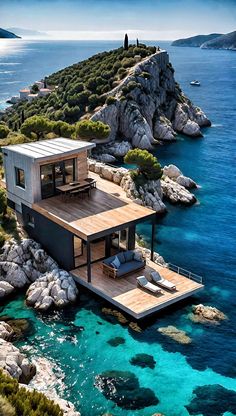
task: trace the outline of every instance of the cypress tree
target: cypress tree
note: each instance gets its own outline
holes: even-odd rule
[[[137,37],[136,42],[136,46],[139,47],[139,41]]]
[[[22,110],[21,115],[21,124],[23,124],[25,120],[24,111],[25,110]]]
[[[128,36],[126,32],[124,40],[124,49],[127,50],[128,50],[129,46]]]
[[[46,77],[44,79],[44,88],[47,88],[47,84]]]

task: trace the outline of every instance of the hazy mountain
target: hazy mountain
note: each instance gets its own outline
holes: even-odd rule
[[[34,30],[21,28],[13,27],[9,28],[8,29],[8,30],[16,33],[21,36],[47,36],[47,34],[46,33]]]
[[[236,31],[232,31],[234,32],[231,32],[216,38],[217,39],[210,40],[206,42],[204,42],[201,46],[201,48],[214,49],[219,49],[236,50]]]
[[[5,30],[1,28],[0,29],[0,38],[20,38],[20,36],[18,36],[14,33],[7,30]]]
[[[187,38],[181,39],[176,40],[172,42],[172,46],[179,46],[184,47],[182,46],[195,47],[201,47],[202,44],[208,41],[210,41],[222,36],[222,34],[214,33],[207,35],[199,35]]]

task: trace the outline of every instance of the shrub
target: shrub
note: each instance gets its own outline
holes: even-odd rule
[[[0,139],[5,139],[8,135],[10,131],[10,130],[6,125],[0,124]]]
[[[102,123],[101,121],[83,120],[79,121],[76,125],[76,133],[80,138],[85,140],[98,139],[104,139],[108,137],[110,133],[110,127],[106,124]]]
[[[44,134],[49,132],[53,129],[52,128],[50,120],[45,117],[41,116],[37,116],[35,115],[25,120],[21,127],[21,133],[27,136],[27,137],[31,137],[31,133],[35,133],[36,134],[38,139],[43,138]]]
[[[4,416],[59,416],[63,416],[63,413],[59,406],[52,401],[48,399],[45,395],[36,391],[37,390],[29,391],[24,388],[20,387],[18,381],[5,374],[1,370],[0,375],[0,394],[4,399],[6,404],[10,403],[10,407],[8,407],[8,411],[12,411],[12,407],[16,413],[9,413],[7,414],[3,413]]]
[[[140,88],[141,85],[135,81],[131,81],[127,84],[126,88],[127,86],[127,92],[130,92],[136,88]]]
[[[6,190],[2,188],[0,188],[0,215],[5,216],[7,212],[7,199]]]
[[[115,103],[116,103],[117,99],[116,98],[112,96],[108,96],[106,99],[106,103],[107,105],[111,105]]]
[[[12,406],[5,397],[0,396],[0,416],[15,416],[16,414],[14,408]]]
[[[132,173],[134,180],[141,180],[142,178],[148,180],[156,180],[160,179],[162,175],[162,171],[161,166],[158,161],[156,157],[154,157],[151,153],[146,150],[136,149],[132,149],[134,150],[129,150],[124,159],[125,163],[131,164],[135,164],[137,166],[136,170]]]
[[[124,58],[121,62],[121,63],[124,68],[128,68],[134,66],[136,62],[134,58]]]
[[[140,75],[142,77],[146,79],[150,79],[151,76],[149,72],[147,72],[143,71]]]

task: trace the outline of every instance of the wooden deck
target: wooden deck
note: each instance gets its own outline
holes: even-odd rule
[[[145,269],[121,278],[115,279],[110,278],[105,275],[102,270],[102,262],[93,263],[91,268],[92,280],[91,284],[87,282],[87,268],[86,266],[70,271],[76,281],[83,286],[100,296],[136,319],[144,318],[151,314],[192,295],[202,289],[203,285],[196,282],[174,272],[166,268],[149,261]],[[136,277],[144,275],[149,279],[150,271],[157,270],[163,277],[168,279],[176,285],[176,291],[172,292],[162,289],[163,294],[157,295],[152,294],[142,289],[137,287]]]
[[[126,197],[125,193],[121,187],[109,181],[102,179],[97,174],[91,174],[97,181],[97,189],[92,189],[90,197],[86,197],[82,198],[78,197],[69,198],[67,201],[63,201],[60,195],[45,199],[33,204],[32,208],[39,213],[85,240],[91,240],[105,235],[119,229],[119,227],[127,227],[135,222],[142,221],[150,218],[156,215],[155,211],[132,202],[131,200]]]

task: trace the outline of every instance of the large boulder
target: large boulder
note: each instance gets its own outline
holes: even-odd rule
[[[193,205],[197,200],[195,196],[182,186],[177,183],[169,178],[167,177],[166,177],[161,180],[161,184],[164,197],[171,203],[174,204],[180,204],[188,206]]]
[[[67,305],[76,301],[78,294],[78,290],[74,281],[71,275],[68,272],[58,269],[53,270],[53,271],[46,273],[29,286],[26,295],[26,301],[28,305],[32,306],[36,309],[43,311],[47,310],[51,307],[56,307],[61,308],[67,306]]]
[[[164,166],[163,171],[163,175],[167,176],[171,179],[177,179],[182,173],[178,167],[175,165],[171,164],[167,166]]]
[[[9,324],[3,321],[0,321],[0,338],[7,341],[11,340],[11,339],[13,335],[13,330]]]
[[[227,319],[227,316],[222,312],[218,309],[214,307],[202,305],[203,304],[198,304],[200,305],[194,305],[192,308],[192,312],[189,316],[189,317],[193,322],[206,324],[209,323],[218,323],[223,320]]]
[[[36,373],[36,369],[35,365],[30,362],[20,351],[19,349],[14,346],[10,343],[0,338],[0,368],[1,368],[14,378],[16,378],[19,382],[23,383],[28,384],[31,379],[33,378]]]
[[[1,280],[0,281],[0,299],[3,298],[4,298],[11,294],[14,290],[14,286],[13,286],[9,283],[5,281]]]
[[[174,131],[171,123],[167,118],[162,116],[163,117],[161,117],[155,121],[153,131],[154,138],[163,141],[173,141],[176,139],[176,135],[175,131]]]
[[[186,189],[190,189],[197,188],[197,185],[195,181],[194,181],[190,178],[183,175],[181,175],[177,177],[176,182],[180,185],[186,188]]]

